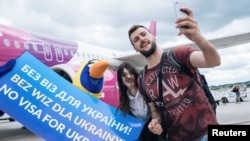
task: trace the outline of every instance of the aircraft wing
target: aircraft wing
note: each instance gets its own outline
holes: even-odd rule
[[[208,40],[218,49],[222,49],[235,46],[238,45],[248,43],[250,42],[250,32],[246,32],[248,33],[239,34],[225,37]],[[134,53],[127,54],[121,57],[115,59],[117,59],[123,61],[132,63],[133,64],[137,67],[140,68],[146,65],[146,59],[139,53],[138,53],[132,52]],[[192,46],[196,48],[198,48],[196,44],[192,43],[188,43],[186,44],[175,45],[171,46],[161,48],[165,51],[166,51],[169,49],[175,48],[181,46]]]

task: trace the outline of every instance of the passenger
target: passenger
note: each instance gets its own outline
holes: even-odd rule
[[[154,134],[148,130],[147,125],[148,127],[148,123],[151,119],[151,113],[150,108],[144,100],[140,93],[139,93],[137,81],[139,74],[135,67],[131,64],[125,62],[118,67],[117,75],[118,81],[119,90],[120,98],[120,103],[118,107],[118,109],[122,111],[124,115],[129,114],[134,116],[140,119],[145,121],[146,123],[140,135],[139,140],[142,141],[157,141],[158,135]],[[159,118],[159,115],[154,115],[155,117],[153,118]],[[151,107],[154,108],[156,107]],[[157,109],[152,109],[155,110]]]
[[[241,101],[240,92],[240,88],[239,84],[236,83],[233,88],[233,92],[235,92],[236,96],[236,104],[238,104],[239,102],[239,105]]]
[[[199,84],[191,78],[172,67],[169,63],[166,56],[163,66],[162,73],[162,79],[164,106],[164,118],[162,120],[165,126],[163,127],[170,141],[200,141],[207,140],[208,129],[208,125],[217,125],[218,123],[215,113],[213,110]],[[176,22],[176,29],[185,26],[188,28],[180,31],[178,35],[184,35],[198,46],[198,50],[192,47],[187,46],[183,47],[174,48],[174,54],[177,60],[195,74],[197,72],[197,68],[211,68],[220,65],[220,56],[214,46],[202,36],[198,28],[198,24],[193,17],[193,13],[191,9],[187,8],[181,8],[189,15],[186,17],[178,18]],[[157,45],[155,37],[150,32],[147,28],[141,25],[134,25],[129,29],[128,33],[130,41],[135,51],[140,52],[145,57],[147,64],[145,67],[145,74],[144,81],[145,89],[140,92],[158,106],[158,94],[158,70],[163,52],[163,50]],[[148,126],[151,132],[157,134],[161,134],[159,124],[161,124],[158,119],[152,119]],[[139,89],[143,88],[139,83]],[[158,111],[158,113],[162,111]]]

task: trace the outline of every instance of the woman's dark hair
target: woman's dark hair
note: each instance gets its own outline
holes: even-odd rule
[[[125,62],[123,63],[119,66],[117,71],[117,75],[119,90],[119,99],[120,103],[119,104],[118,109],[122,111],[124,115],[130,113],[130,108],[132,107],[129,107],[129,98],[127,94],[127,90],[128,90],[126,86],[124,84],[122,80],[123,72],[124,68],[126,68],[133,76],[134,74],[135,82],[136,80],[135,84],[138,89],[138,85],[137,80],[139,76],[139,72],[138,71],[132,64]]]

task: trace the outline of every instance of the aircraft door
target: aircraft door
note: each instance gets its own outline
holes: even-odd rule
[[[56,54],[56,58],[58,62],[63,62],[64,58],[63,59],[63,54],[62,49],[58,46],[54,46],[55,52]]]
[[[44,56],[45,60],[50,61],[52,60],[52,52],[50,46],[47,44],[43,44]]]

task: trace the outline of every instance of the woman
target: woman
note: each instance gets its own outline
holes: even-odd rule
[[[120,65],[117,72],[118,84],[119,87],[120,101],[118,108],[120,110],[125,114],[123,115],[129,114],[145,121],[146,123],[140,135],[139,140],[142,141],[152,141],[157,140],[158,136],[154,134],[148,130],[148,123],[151,119],[151,114],[149,106],[147,104],[139,92],[137,81],[139,74],[135,67],[131,64],[126,62]]]

